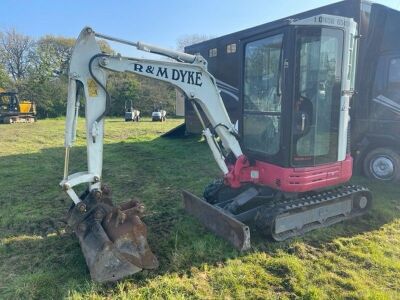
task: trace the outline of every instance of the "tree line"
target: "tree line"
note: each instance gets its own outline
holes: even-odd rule
[[[37,39],[20,33],[13,29],[0,33],[0,88],[7,90],[17,90],[21,99],[35,101],[39,118],[54,117],[65,115],[66,107],[69,62],[75,39],[59,36],[47,35]],[[112,102],[110,116],[123,116],[125,103],[132,100],[134,108],[140,110],[142,115],[149,115],[153,108],[161,103],[170,115],[175,112],[175,90],[173,86],[162,82],[126,73],[110,73],[107,84],[107,88],[111,96]],[[111,53],[115,52],[107,42],[100,40],[100,47],[103,52]]]

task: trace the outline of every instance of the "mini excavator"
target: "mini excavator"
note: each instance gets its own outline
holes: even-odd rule
[[[372,196],[367,188],[348,184],[352,174],[352,158],[349,153],[349,118],[350,100],[354,90],[357,38],[357,25],[352,19],[329,15],[318,15],[305,19],[287,21],[287,25],[275,35],[257,37],[241,46],[244,57],[242,68],[243,87],[241,93],[243,115],[238,127],[232,123],[225,108],[214,78],[207,70],[207,62],[202,56],[178,52],[139,42],[132,42],[94,32],[91,28],[84,28],[76,41],[70,63],[67,111],[65,134],[65,159],[64,178],[60,184],[73,202],[68,217],[68,223],[77,235],[93,280],[101,282],[114,281],[142,270],[158,268],[158,261],[148,245],[146,226],[141,220],[144,207],[140,202],[134,200],[117,205],[113,205],[110,189],[102,185],[104,119],[110,107],[110,96],[106,88],[108,72],[127,72],[170,83],[182,91],[193,106],[203,126],[203,135],[223,176],[206,187],[203,198],[183,190],[184,209],[216,234],[224,238],[240,251],[250,249],[250,231],[248,225],[252,223],[276,240],[280,241],[363,214],[371,207]],[[69,153],[75,139],[81,94],[85,99],[87,158],[88,171],[69,174]],[[154,60],[101,53],[97,38],[105,39],[129,45],[138,49],[170,58],[170,60]],[[78,196],[73,187],[87,184],[87,191]]]

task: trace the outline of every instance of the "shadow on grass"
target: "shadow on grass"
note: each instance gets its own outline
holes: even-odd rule
[[[1,267],[0,292],[4,297],[37,298],[57,298],[64,297],[72,290],[85,292],[93,289],[77,239],[71,234],[64,234],[62,219],[70,204],[57,185],[61,179],[63,167],[63,147],[46,149],[33,154],[0,157],[0,187],[2,191],[0,198],[0,220],[1,230],[0,259]],[[134,280],[139,286],[146,284],[146,280],[169,272],[188,273],[193,266],[199,266],[204,263],[213,264],[226,259],[243,255],[235,251],[226,243],[208,232],[193,219],[185,214],[182,207],[180,190],[186,189],[200,195],[205,185],[219,173],[206,145],[193,138],[180,140],[158,138],[147,142],[134,142],[129,139],[125,142],[105,145],[103,179],[113,190],[114,203],[122,202],[134,196],[142,200],[148,212],[144,220],[148,227],[148,239],[151,247],[160,260],[160,267],[157,271],[139,273],[126,280]],[[388,184],[372,184],[361,178],[356,178],[354,182],[370,186],[375,198],[375,204],[371,212],[365,216],[310,233],[303,237],[280,243],[273,242],[255,230],[252,231],[253,251],[265,251],[272,254],[279,250],[289,252],[294,243],[301,241],[314,247],[323,247],[331,241],[339,237],[353,236],[365,231],[372,231],[399,216],[397,195],[399,190],[396,186]],[[85,147],[77,147],[72,150],[71,161],[71,172],[85,170]],[[100,287],[106,293],[113,285]]]

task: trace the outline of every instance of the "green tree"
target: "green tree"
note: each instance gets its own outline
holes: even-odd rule
[[[18,82],[17,88],[20,95],[20,99],[27,99],[35,102],[37,106],[38,117],[42,118],[51,117],[55,117],[65,115],[66,110],[67,88],[67,81],[63,78],[55,78],[38,81],[34,76],[29,78]]]
[[[17,81],[26,78],[30,66],[34,55],[34,51],[35,41],[30,37],[19,33],[14,29],[9,30],[0,34],[0,60],[6,69],[9,74],[13,77],[14,81]]]
[[[72,53],[72,49],[75,43],[75,39],[48,35],[47,36],[40,38],[38,42],[36,47],[34,65],[31,70],[32,74],[31,75],[37,77],[35,78],[41,77],[44,79],[48,79],[53,77],[57,77],[68,74],[69,61]]]
[[[53,117],[65,115],[67,94],[68,76],[69,63],[71,56],[73,47],[75,43],[75,39],[48,35],[39,39],[36,44],[35,51],[29,70],[29,76],[18,83],[18,89],[21,97],[34,101],[37,105],[38,117]],[[100,41],[100,47],[102,51],[111,52],[113,51],[106,41]]]
[[[68,79],[68,70],[75,39],[57,36],[49,35],[40,38],[36,41],[13,30],[0,34],[0,63],[4,62],[4,71],[0,68],[0,87],[7,88],[12,86],[17,88],[21,98],[36,102],[39,117],[52,117],[65,115]],[[133,102],[134,108],[139,109],[143,115],[150,115],[154,106],[162,106],[170,114],[174,111],[175,97],[175,89],[170,85],[159,81],[125,73],[110,73],[107,86],[112,98],[110,115],[117,116],[123,116],[125,103]],[[102,52],[113,54],[116,53],[105,40],[98,40]],[[14,80],[6,80],[10,78]]]
[[[21,98],[24,98],[35,102],[37,106],[38,117],[55,117],[65,114],[67,93],[67,87],[68,79],[67,75],[69,62],[75,40],[69,38],[49,36],[45,36],[37,41],[34,54],[29,69],[27,77],[17,82],[17,87]]]
[[[11,79],[3,66],[0,65],[0,88],[4,89],[6,90],[11,88],[12,87],[12,83]]]
[[[35,76],[39,75],[45,78],[57,77],[65,75],[68,75],[69,63],[75,42],[75,38],[69,38],[57,36],[47,35],[38,40],[35,53],[35,62],[33,70]],[[112,53],[114,52],[107,42],[103,40],[98,40],[102,52]]]
[[[110,115],[117,116],[123,116],[125,103],[127,101],[129,106],[132,99],[134,109],[138,109],[143,116],[149,116],[153,110],[154,106],[162,106],[170,114],[174,113],[175,97],[175,88],[171,85],[157,80],[151,79],[136,75],[124,73],[111,73],[108,79],[108,83],[107,87],[112,99]]]
[[[130,101],[132,101],[135,109],[136,108],[140,109],[137,104],[138,99],[139,87],[139,83],[133,75],[125,73],[114,73],[109,76],[107,88],[111,96],[111,108],[110,115],[117,116],[123,115],[124,111],[125,101],[130,105]]]
[[[137,79],[140,84],[139,86],[138,93],[137,103],[143,115],[150,115],[153,110],[154,106],[161,106],[168,112],[166,113],[172,115],[175,111],[175,99],[176,101],[175,87],[170,84],[160,81],[153,79],[137,76]]]

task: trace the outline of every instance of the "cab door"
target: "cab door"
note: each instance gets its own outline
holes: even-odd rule
[[[336,162],[338,158],[338,147],[341,105],[341,91],[343,71],[343,53],[344,33],[342,29],[314,26],[299,26],[296,31],[295,48],[295,78],[294,87],[291,153],[293,167],[300,166],[308,167],[326,163]]]

